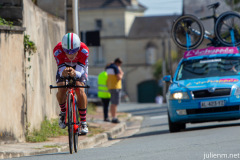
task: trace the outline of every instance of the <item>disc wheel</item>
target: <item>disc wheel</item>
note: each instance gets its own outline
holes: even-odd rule
[[[73,123],[72,103],[71,95],[69,93],[68,98],[68,130],[69,144],[69,148],[71,155],[73,152],[73,138],[74,130],[72,122]]]

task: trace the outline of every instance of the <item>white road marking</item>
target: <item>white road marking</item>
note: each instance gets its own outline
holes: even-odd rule
[[[167,115],[160,115],[162,116],[158,116],[150,117],[150,119],[156,119],[167,118]]]

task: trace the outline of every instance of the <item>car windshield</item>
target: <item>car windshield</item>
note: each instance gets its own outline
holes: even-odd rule
[[[203,59],[193,60],[189,60],[182,63],[178,72],[177,79],[177,80],[194,79],[198,78],[215,77],[228,76],[235,75],[239,75],[240,73],[240,58],[238,57],[231,58],[227,57],[220,57],[222,58]]]

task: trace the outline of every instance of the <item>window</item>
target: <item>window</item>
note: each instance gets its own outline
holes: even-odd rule
[[[156,57],[157,59],[156,54],[156,48],[153,46],[151,46],[147,48],[146,51],[146,64],[151,65],[155,64],[156,62]]]
[[[94,47],[93,52],[94,55],[93,58],[94,65],[104,65],[105,63],[105,61],[103,51],[103,47],[101,46],[97,47]]]
[[[99,30],[103,29],[102,28],[102,20],[100,19],[98,19],[94,22],[96,23],[95,26],[96,24],[96,29]]]

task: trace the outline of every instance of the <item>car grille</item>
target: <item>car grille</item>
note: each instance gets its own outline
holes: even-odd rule
[[[229,106],[221,107],[209,108],[193,109],[187,109],[187,113],[188,115],[197,114],[210,113],[223,112],[234,111],[238,111],[240,109],[239,105],[235,105],[237,106]]]
[[[214,97],[225,96],[229,96],[231,93],[231,88],[216,88],[214,92],[210,92],[207,90],[202,90],[194,91],[192,92],[195,99],[196,98],[203,98]]]

